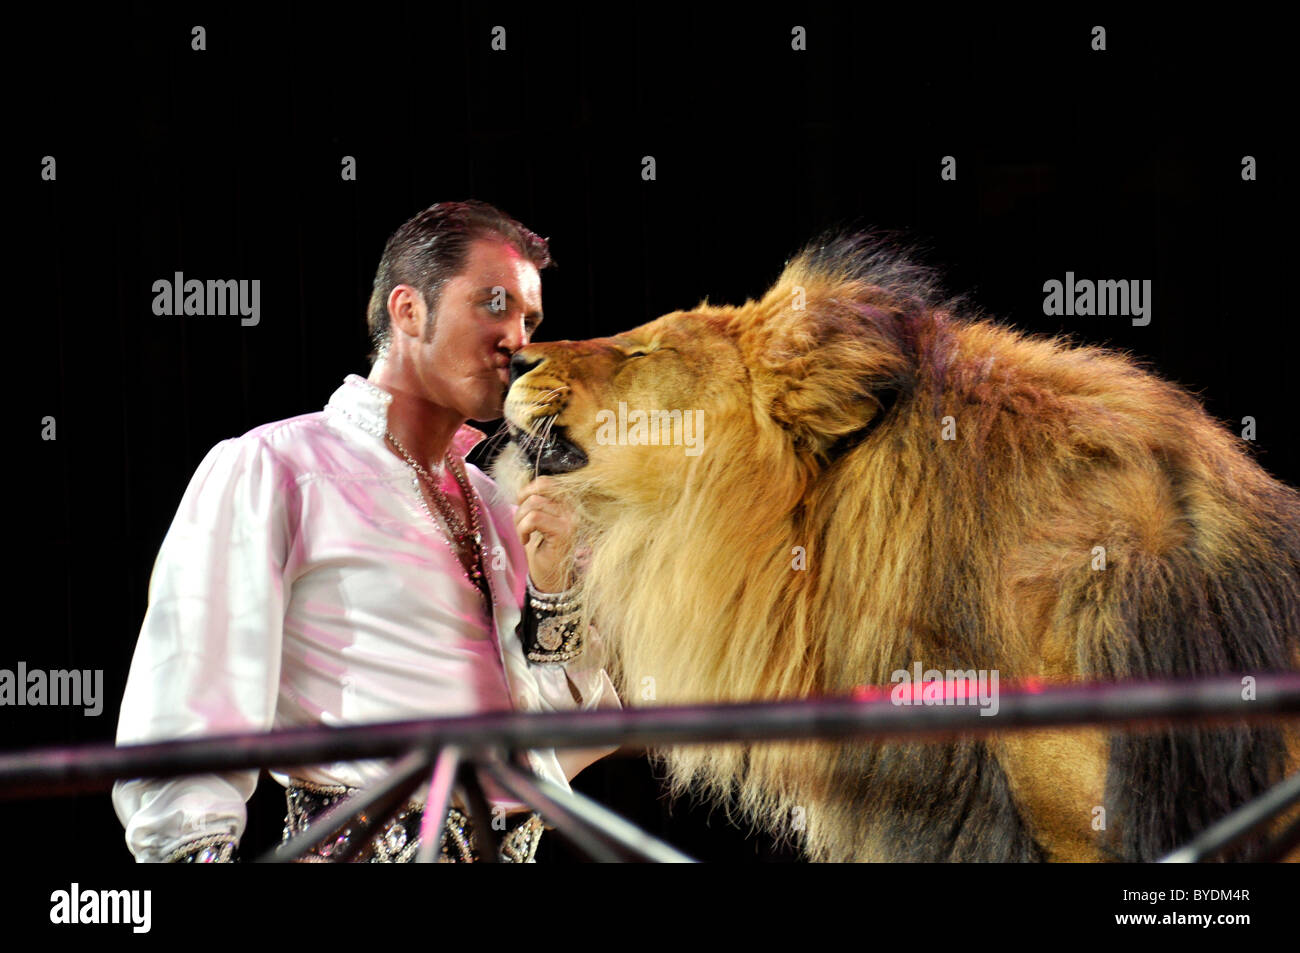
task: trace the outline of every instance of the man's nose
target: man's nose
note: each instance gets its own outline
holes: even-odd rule
[[[504,328],[500,331],[501,337],[496,344],[511,354],[528,345],[530,336],[523,314],[511,315],[515,320],[506,319]]]
[[[533,356],[518,352],[513,355],[509,364],[509,379],[512,384],[519,377],[527,373],[542,362],[543,358]]]

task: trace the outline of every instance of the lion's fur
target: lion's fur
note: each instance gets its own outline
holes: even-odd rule
[[[553,479],[578,512],[588,614],[596,620],[626,702],[662,704],[832,696],[865,684],[886,685],[898,669],[997,669],[1002,678],[1113,679],[1295,670],[1300,632],[1300,494],[1272,479],[1190,396],[1120,354],[1016,333],[938,296],[932,275],[886,244],[858,236],[825,240],[794,259],[763,298],[737,307],[701,305],[604,341],[532,345],[528,353],[548,359],[512,389],[506,412],[529,426],[557,419],[591,455],[589,466]],[[929,745],[812,743],[685,746],[666,752],[672,789],[698,791],[775,833],[792,833],[814,860],[1154,859],[1281,778],[1287,757],[1281,728],[1256,725],[1112,735],[1079,730]],[[680,447],[592,446],[590,418],[621,399],[705,411],[701,455],[687,459]],[[518,487],[529,475],[519,452],[506,451],[496,466],[498,479]],[[677,348],[627,370],[627,343]],[[1105,831],[1092,829],[1097,806],[1105,808]],[[1097,546],[1104,547],[1105,569],[1094,568]],[[792,568],[799,546],[807,568]]]

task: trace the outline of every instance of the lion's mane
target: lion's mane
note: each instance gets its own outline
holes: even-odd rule
[[[749,401],[711,407],[701,456],[666,479],[656,468],[622,476],[635,491],[618,495],[581,470],[556,478],[579,511],[587,609],[600,630],[627,703],[664,704],[842,695],[862,684],[886,685],[898,669],[997,669],[1003,679],[1117,680],[1293,670],[1300,631],[1300,497],[1255,464],[1241,443],[1184,392],[1121,354],[1017,333],[938,295],[932,274],[883,241],[854,235],[823,240],[792,260],[764,298],[738,307],[701,306],[690,313],[740,350],[749,377]],[[1055,856],[992,741],[968,740],[937,744],[794,743],[681,746],[663,753],[674,792],[699,791],[773,833],[793,835],[813,860],[1038,860]],[[1101,735],[1097,794],[1111,821],[1093,837],[1096,858],[1151,861],[1281,779],[1288,753],[1279,727],[1244,725]]]

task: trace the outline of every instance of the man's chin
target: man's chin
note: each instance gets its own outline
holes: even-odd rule
[[[466,415],[467,419],[474,423],[485,424],[500,421],[504,415],[504,405],[506,389],[503,385],[499,392],[484,400],[474,407]]]
[[[482,412],[486,415],[476,418],[485,421],[501,421],[504,417],[504,391],[499,400],[484,405]]]

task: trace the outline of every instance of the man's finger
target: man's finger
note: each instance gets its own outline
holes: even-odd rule
[[[518,501],[523,501],[528,495],[537,494],[535,495],[548,496],[553,495],[555,491],[555,485],[553,479],[547,476],[543,476],[534,479],[524,486],[520,491],[517,498]]]
[[[516,529],[522,544],[527,545],[531,533],[539,532],[549,539],[557,537],[564,538],[571,534],[572,529],[568,521],[550,514],[535,510],[516,522]]]
[[[517,509],[515,514],[517,519],[531,512],[545,512],[561,518],[567,518],[571,513],[571,508],[543,496],[533,495],[524,500]]]

